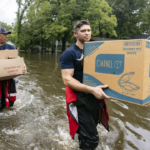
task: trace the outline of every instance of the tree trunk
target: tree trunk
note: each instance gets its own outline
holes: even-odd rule
[[[62,39],[62,53],[66,48],[66,41],[67,35],[66,37],[67,33],[65,33],[63,38]]]
[[[42,46],[41,53],[45,52],[44,51],[43,39],[42,37],[41,42]],[[43,30],[42,33],[43,35]]]
[[[99,28],[99,37],[102,37],[101,29],[100,20],[99,22],[99,26],[98,24]]]

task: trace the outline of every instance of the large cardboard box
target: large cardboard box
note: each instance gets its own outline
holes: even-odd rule
[[[0,80],[5,80],[13,78],[22,74],[22,70],[24,69],[24,62],[23,58],[18,57],[18,50],[0,50]]]
[[[123,100],[129,102],[140,105],[147,105],[150,101],[150,40],[142,40],[123,40],[111,41],[95,42],[91,42],[85,43],[84,48],[84,66],[83,83],[87,85],[93,86],[104,85],[109,85],[109,89],[104,89],[104,92],[111,97],[119,100]]]

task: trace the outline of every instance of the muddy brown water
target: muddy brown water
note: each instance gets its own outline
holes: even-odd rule
[[[65,91],[65,87],[62,82],[59,59],[60,58],[60,54],[57,55],[57,59],[55,59],[55,55],[47,54],[27,53],[27,54],[21,52],[20,56],[24,57],[26,65],[28,70],[27,74],[19,77],[19,88],[17,96],[17,101],[15,102],[14,111],[6,110],[0,114],[0,150],[78,150],[78,144],[77,135],[73,141],[69,134],[68,120],[66,114]],[[100,125],[97,126],[99,133],[100,139],[98,148],[95,150],[150,150],[150,106],[144,107],[111,99],[112,100],[107,100],[108,111],[110,116],[109,127],[110,125],[110,132],[108,132]]]

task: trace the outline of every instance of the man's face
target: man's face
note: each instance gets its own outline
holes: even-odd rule
[[[78,33],[74,32],[74,35],[77,39],[79,41],[82,43],[89,41],[91,37],[91,29],[89,25],[84,25],[80,27],[80,29],[76,32]]]
[[[8,34],[0,34],[0,41],[1,43],[5,43],[7,40]]]

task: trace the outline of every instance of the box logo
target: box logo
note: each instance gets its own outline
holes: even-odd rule
[[[95,63],[95,72],[102,73],[111,74],[118,75],[122,74],[122,73],[124,70],[124,57],[126,57],[122,54],[100,54],[98,55],[97,55]]]
[[[130,73],[123,74],[119,80],[118,83],[121,88],[127,92],[134,92],[140,89],[140,87],[131,82],[130,81],[130,80],[134,75],[136,73],[132,72],[128,72]]]
[[[150,42],[146,41],[146,48],[149,48],[150,50]]]

